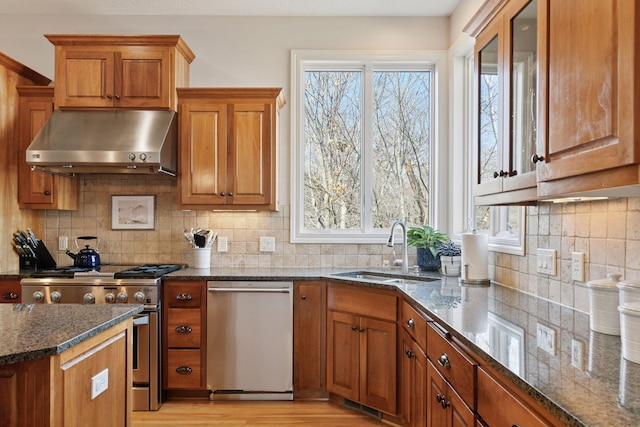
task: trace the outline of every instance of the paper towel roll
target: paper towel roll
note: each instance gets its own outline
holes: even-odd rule
[[[462,280],[484,280],[488,279],[488,236],[485,234],[475,233],[462,233]]]

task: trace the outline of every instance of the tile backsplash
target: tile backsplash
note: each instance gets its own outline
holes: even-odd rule
[[[102,263],[121,264],[162,263],[193,263],[192,250],[183,235],[184,230],[192,227],[209,228],[228,238],[228,252],[220,253],[212,249],[211,267],[352,267],[356,268],[379,267],[391,250],[384,244],[289,244],[290,206],[284,204],[278,212],[181,211],[177,209],[177,180],[171,177],[152,175],[85,175],[76,179],[81,179],[80,209],[76,211],[45,211],[45,242],[59,265],[71,265],[74,261],[62,251],[58,251],[58,236],[68,236],[70,249],[75,252],[75,237],[86,235],[98,236],[101,240],[99,250]],[[490,277],[497,282],[585,312],[589,311],[587,283],[571,281],[570,264],[572,251],[586,253],[586,280],[604,278],[607,273],[621,273],[623,279],[640,280],[640,198],[622,198],[609,200],[562,204],[541,204],[527,208],[526,241],[526,254],[522,256],[499,253],[490,253]],[[111,199],[112,195],[156,195],[155,230],[111,230]],[[555,248],[558,253],[558,275],[550,276],[536,273],[536,248]],[[276,237],[275,253],[260,253],[258,240],[262,236]],[[415,250],[410,249],[410,265],[415,264]]]

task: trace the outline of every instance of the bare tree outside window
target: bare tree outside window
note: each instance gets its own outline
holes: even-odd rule
[[[305,71],[304,117],[304,228],[309,229],[364,229],[363,222],[368,223],[375,229],[387,229],[394,219],[403,219],[408,224],[427,224],[429,220],[429,184],[431,137],[431,71],[376,71],[372,74],[373,100],[365,99],[363,92],[365,73],[356,71],[309,71]],[[363,209],[365,197],[370,200],[370,213]],[[365,141],[363,135],[372,135],[372,141]],[[364,182],[364,176],[372,176],[372,182]],[[363,112],[370,110],[372,117],[366,117]],[[365,173],[365,168],[372,168],[370,175]]]

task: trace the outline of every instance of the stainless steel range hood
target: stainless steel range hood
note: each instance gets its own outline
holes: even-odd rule
[[[175,176],[177,169],[177,115],[175,111],[135,110],[111,110],[77,111],[55,110],[51,117],[26,150],[26,162],[35,170],[46,172],[67,174],[76,173],[128,173],[147,174],[161,172]]]

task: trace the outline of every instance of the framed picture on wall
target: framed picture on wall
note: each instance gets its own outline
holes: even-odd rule
[[[155,229],[155,195],[149,195],[119,196],[115,195],[111,197],[111,228],[114,230],[151,230]]]

